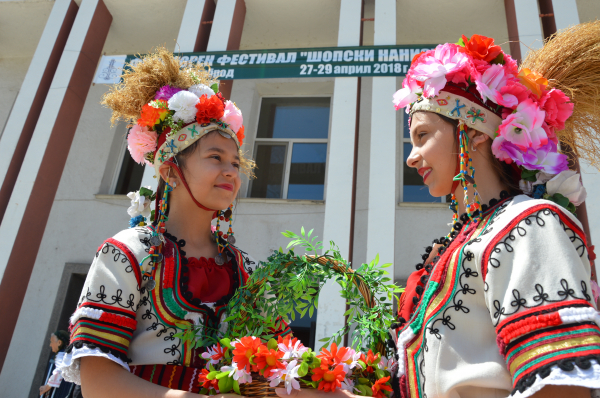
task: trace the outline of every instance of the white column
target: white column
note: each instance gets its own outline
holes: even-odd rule
[[[3,133],[0,137],[0,187],[2,186],[14,153],[17,144],[34,100],[35,100],[41,80],[45,72],[50,57],[54,49],[55,44],[72,0],[56,0],[48,19],[24,80],[4,129]]]
[[[29,198],[35,183],[49,141],[55,125],[62,122],[58,118],[64,99],[74,89],[69,86],[77,64],[82,55],[81,51],[97,7],[100,0],[83,0],[78,12],[49,90],[39,118],[44,123],[38,123],[35,129],[16,182],[0,228],[0,252],[5,254],[0,257],[0,281],[3,276],[26,209]],[[65,151],[69,150],[68,146]]]
[[[324,230],[323,242],[328,246],[330,241],[334,241],[339,248],[342,255],[347,258],[349,253],[354,155],[358,77],[342,77],[335,79],[331,115],[331,126],[328,159],[328,170],[326,180]],[[323,344],[317,341],[332,335],[344,326],[345,300],[340,297],[340,288],[335,282],[329,281],[323,288],[320,294],[319,299],[315,344],[316,350]],[[340,10],[338,41],[338,47],[360,45],[361,0],[342,0]]]
[[[524,60],[529,52],[529,49],[540,49],[544,44],[537,0],[514,0],[520,44],[521,54],[521,59]]]
[[[187,0],[185,9],[177,39],[178,48],[176,48],[176,52],[193,52],[201,23],[201,20],[206,0]]]
[[[396,115],[391,100],[396,84],[396,77],[373,77],[370,144],[369,189],[367,241],[367,261],[371,261],[379,253],[379,264],[394,263],[396,190]],[[375,0],[375,9],[374,45],[396,45],[396,0]],[[390,276],[393,281],[393,268],[389,268]]]
[[[237,0],[219,0],[217,3],[210,35],[207,47],[207,52],[216,51],[225,51],[227,48],[235,8]]]

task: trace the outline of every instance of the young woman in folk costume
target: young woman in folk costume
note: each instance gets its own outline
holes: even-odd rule
[[[236,289],[244,284],[257,265],[246,253],[233,246],[235,239],[231,229],[232,205],[240,187],[240,172],[252,176],[253,162],[245,158],[240,149],[244,137],[241,111],[230,101],[226,101],[218,92],[218,84],[202,66],[181,68],[178,60],[165,49],[158,49],[125,72],[122,82],[105,95],[103,103],[113,110],[112,120],[138,121],[128,132],[128,147],[133,159],[140,163],[152,164],[159,179],[159,186],[155,201],[152,192],[143,188],[130,196],[132,200],[130,228],[105,241],[99,248],[87,278],[77,309],[71,318],[72,338],[61,366],[64,379],[81,383],[84,397],[196,397],[200,389],[199,376],[211,354],[192,347],[175,336],[183,325],[203,326],[204,334],[216,336],[225,328],[225,307]],[[290,331],[284,321],[280,321],[281,329],[276,334],[285,334]],[[211,231],[211,220],[218,216],[216,231]],[[152,202],[156,208],[151,214]]]
[[[394,325],[398,364],[395,397],[459,398],[518,397],[590,397],[590,390],[600,389],[600,316],[595,309],[596,287],[591,281],[590,255],[582,226],[572,212],[586,197],[578,174],[568,169],[567,156],[556,151],[560,141],[591,161],[599,160],[593,129],[600,125],[600,114],[593,105],[600,102],[600,22],[575,27],[552,38],[540,51],[534,53],[518,71],[516,62],[489,38],[475,35],[456,44],[445,44],[417,56],[394,100],[397,109],[406,108],[413,148],[406,163],[420,172],[433,197],[452,195],[453,224],[450,235],[434,240],[410,277],[399,306],[399,325]],[[313,390],[301,390],[297,398],[325,397],[329,394]],[[334,395],[351,396],[350,392],[340,390]],[[279,388],[278,395],[286,397],[285,390]]]
[[[569,170],[567,156],[558,151],[559,145],[598,165],[597,131],[600,113],[596,107],[600,96],[600,22],[578,25],[551,38],[542,49],[529,56],[521,68],[490,39],[480,36],[464,37],[456,44],[444,44],[415,58],[401,88],[394,96],[395,109],[406,108],[413,147],[406,164],[418,170],[433,196],[452,195],[453,225],[450,235],[435,240],[410,278],[400,304],[400,325],[397,336],[399,391],[402,397],[510,397],[549,396],[590,397],[590,390],[600,389],[600,314],[596,311],[597,285],[591,280],[593,253],[588,250],[585,232],[573,212],[586,196],[577,172]]]

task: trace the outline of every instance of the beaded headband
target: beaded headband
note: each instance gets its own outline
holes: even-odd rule
[[[431,98],[420,97],[412,106],[410,112],[411,115],[418,111],[427,111],[436,113],[457,120],[462,120],[467,126],[484,133],[495,139],[497,129],[502,124],[502,118],[476,103],[458,95],[442,90],[439,95]]]
[[[174,134],[170,134],[170,132],[165,132],[159,139],[158,143],[159,147],[154,154],[154,160],[153,164],[157,177],[159,174],[159,168],[165,161],[177,155],[195,142],[207,134],[213,131],[217,131],[222,137],[234,139],[233,140],[239,150],[241,144],[238,137],[233,130],[223,123],[193,123],[183,127]]]

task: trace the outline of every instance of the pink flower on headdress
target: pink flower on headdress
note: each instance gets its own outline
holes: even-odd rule
[[[516,105],[516,97],[512,96],[505,98],[498,91],[507,84],[507,79],[503,65],[495,64],[489,67],[480,77],[476,77],[475,81],[477,89],[481,95],[483,100],[490,100],[494,101],[498,96],[502,97],[502,101],[512,104],[508,106]]]
[[[536,149],[543,145],[547,144],[548,140],[547,134],[542,127],[545,115],[544,111],[540,110],[536,103],[529,98],[517,106],[516,112],[509,115],[498,128],[498,133],[506,140],[512,143],[524,151],[530,148]]]
[[[573,112],[574,104],[570,102],[569,97],[564,94],[561,90],[555,89],[551,89],[542,96],[540,100],[540,107],[546,112],[545,121],[551,127],[559,131],[565,128],[565,121],[570,117]]]
[[[231,101],[227,100],[225,103],[224,113],[221,119],[224,123],[227,123],[232,130],[237,133],[241,127],[243,123],[243,119],[242,114],[239,108]]]
[[[514,161],[518,165],[530,170],[540,170],[550,174],[556,174],[568,169],[568,163],[567,156],[557,152],[557,146],[551,141],[544,145],[536,149],[530,148],[523,150],[516,145],[506,140],[502,137],[498,137],[493,140],[492,147],[493,154],[500,160],[510,164]]]
[[[453,44],[447,43],[442,45],[438,45],[432,55],[425,54],[419,57],[419,64],[413,67],[413,71],[415,79],[423,83],[423,93],[426,98],[438,95],[440,90],[443,89],[447,82],[446,76],[459,71],[463,69],[469,61],[468,56],[458,51],[459,46]]]
[[[178,92],[183,90],[180,88],[174,87],[167,85],[165,85],[160,88],[155,95],[155,100],[159,100],[162,99],[166,101],[167,101],[174,95]]]
[[[556,144],[558,144],[558,139],[555,133],[555,130],[545,122],[542,125],[542,127],[546,133],[548,139]]]
[[[521,84],[517,82],[513,81],[508,81],[506,85],[499,90],[496,95],[492,100],[496,103],[505,107],[509,108],[513,110],[517,107],[517,105],[523,102],[530,97],[531,92],[527,88]],[[507,117],[511,113],[509,109],[507,114],[502,116]]]
[[[397,91],[393,96],[393,102],[396,110],[406,107],[412,103],[416,101],[418,97],[417,93],[421,93],[421,88],[419,87],[418,82],[407,77],[403,83],[403,88]],[[407,114],[410,109],[406,108]]]
[[[145,159],[144,155],[147,153],[156,151],[158,135],[155,131],[150,131],[147,127],[136,124],[131,128],[127,137],[128,149],[133,159],[140,164],[151,164]]]

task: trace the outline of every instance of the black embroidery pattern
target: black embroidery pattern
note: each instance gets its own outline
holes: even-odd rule
[[[493,300],[493,316],[494,328],[498,325],[502,317],[510,316],[517,313],[522,308],[528,309],[538,307],[548,303],[554,303],[564,301],[570,299],[584,299],[590,302],[591,298],[588,292],[588,287],[585,281],[580,281],[581,291],[581,298],[569,285],[568,281],[564,278],[560,280],[561,288],[554,292],[552,299],[551,296],[541,284],[537,283],[534,285],[535,295],[529,299],[522,297],[521,292],[514,288],[512,292],[513,299],[510,303],[510,310],[503,306],[499,300]],[[546,221],[543,216],[554,216],[559,222],[561,226],[569,238],[570,242],[573,243],[578,254],[582,258],[586,251],[585,244],[581,238],[561,220],[559,214],[548,208],[544,208],[524,218],[514,227],[509,231],[505,238],[497,243],[492,250],[488,261],[488,265],[494,268],[499,268],[501,265],[499,258],[502,252],[510,253],[514,252],[514,248],[511,243],[527,235],[527,231],[526,226],[537,226],[541,228],[546,227]],[[485,292],[490,287],[485,283]]]
[[[474,258],[474,254],[468,249],[469,243],[473,240],[471,240],[464,245],[463,244],[462,253],[463,257],[461,263],[461,272],[458,278],[459,287],[452,297],[452,304],[446,307],[440,317],[434,320],[425,328],[439,340],[441,336],[439,332],[439,328],[435,327],[436,323],[441,322],[442,325],[446,326],[451,330],[455,330],[456,326],[451,321],[452,308],[456,312],[461,311],[465,314],[469,313],[470,309],[464,305],[464,301],[459,296],[471,295],[475,295],[476,291],[469,283],[469,278],[475,278],[479,276],[479,273],[470,266]]]
[[[244,269],[249,276],[253,274],[254,271],[257,267],[258,266],[256,262],[252,259],[250,257],[247,252],[245,252],[236,247],[236,248],[240,253],[241,254],[244,261],[243,260],[243,265]]]
[[[148,331],[152,330],[157,332],[156,337],[162,337],[164,341],[171,342],[171,346],[164,349],[164,353],[174,357],[173,361],[168,362],[167,364],[176,365],[181,365],[181,340],[173,336],[179,332],[175,327],[168,326],[161,322],[157,315],[154,313],[152,304],[148,294],[146,294],[144,298],[140,301],[141,318],[153,323],[145,329]],[[168,292],[162,291],[165,295]]]

